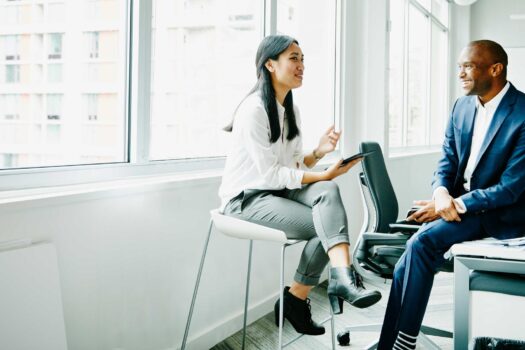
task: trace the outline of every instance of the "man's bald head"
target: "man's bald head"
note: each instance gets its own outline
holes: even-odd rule
[[[508,58],[507,54],[501,45],[496,42],[489,40],[477,40],[469,43],[466,47],[473,49],[479,57],[485,61],[484,63],[490,65],[500,63],[503,67],[501,74],[502,79],[506,80],[507,67],[508,63]]]

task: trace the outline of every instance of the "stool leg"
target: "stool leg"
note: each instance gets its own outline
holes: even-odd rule
[[[202,272],[206,255],[209,242],[212,230],[213,224],[213,220],[210,220],[209,228],[207,237],[204,246],[202,255],[195,285],[192,299],[186,325],[185,332],[183,337],[183,341],[181,346],[181,350],[185,349],[193,312],[199,286]]]
[[[284,319],[283,320],[284,300],[284,264],[286,244],[283,244],[281,250],[280,273],[280,286],[279,309],[279,338],[278,349],[281,350],[283,342],[282,338]]]
[[[249,245],[249,251],[247,275],[246,286],[245,298],[244,311],[243,329],[242,348],[244,350],[245,348],[246,329],[247,325],[248,302],[249,298],[250,275],[251,273],[252,251],[253,249],[253,240],[250,240]]]
[[[334,350],[336,349],[335,344],[336,339],[335,330],[335,316],[331,307],[329,307],[331,314],[331,331],[332,345],[332,349]],[[328,279],[330,282],[330,268],[328,271]]]

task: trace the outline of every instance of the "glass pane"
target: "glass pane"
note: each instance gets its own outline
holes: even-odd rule
[[[20,65],[10,64],[5,66],[5,82],[6,84],[11,83],[19,83],[20,81]]]
[[[49,64],[47,69],[47,81],[50,83],[58,83],[62,82],[62,64]]]
[[[445,26],[448,27],[448,20],[449,2],[446,0],[432,0],[432,12],[435,17]]]
[[[48,59],[58,59],[62,58],[62,33],[55,33],[53,34],[48,34],[48,49],[47,56],[48,54]]]
[[[155,0],[153,12],[151,108],[151,124],[150,157],[154,159],[167,159],[221,156],[226,154],[230,134],[221,130],[231,121],[234,110],[256,81],[254,62],[257,47],[262,37],[262,7],[261,0]]]
[[[403,65],[404,49],[404,0],[391,0],[390,5],[390,21],[391,25],[389,41],[389,98],[388,102],[389,108],[389,143],[390,147],[399,147],[403,146],[403,110],[404,102],[403,98],[404,80],[404,69]]]
[[[410,4],[409,15],[408,58],[408,96],[407,125],[406,146],[420,146],[426,144],[427,122],[427,93],[429,85],[428,77],[429,61],[428,53],[429,23],[429,19],[411,5]]]
[[[65,20],[65,4],[63,3],[57,2],[59,3],[51,3],[47,4],[46,15],[46,21],[49,23],[57,23],[64,22]]]
[[[430,12],[431,10],[431,1],[433,0],[416,0],[419,4],[423,6],[426,10]]]
[[[448,55],[447,42],[447,34],[434,24],[432,27],[432,46],[431,51],[432,59],[431,73],[430,108],[430,145],[438,145],[442,143],[445,124],[447,120],[448,110],[447,95],[448,97],[447,60]]]
[[[309,150],[316,147],[322,133],[335,123],[335,97],[334,84],[335,77],[336,7],[336,0],[313,0],[309,1],[297,0],[285,0],[277,2],[277,33],[294,37],[299,43],[305,57],[305,68],[303,86],[293,91],[294,101],[300,110],[302,122],[301,129],[304,149]]]
[[[6,22],[0,22],[0,168],[33,167],[126,161],[125,79],[126,67],[126,32],[127,0],[55,0],[51,1],[0,1],[0,19],[7,19],[6,12],[13,16]],[[89,123],[83,101],[87,95],[105,96],[95,109],[99,121]]]
[[[62,113],[63,107],[63,95],[59,94],[48,94],[46,99],[47,105],[47,119],[50,120],[60,120],[62,117],[63,111]]]

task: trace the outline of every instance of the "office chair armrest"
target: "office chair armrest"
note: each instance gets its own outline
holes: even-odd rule
[[[400,221],[393,224],[389,224],[390,230],[390,232],[400,232],[408,234],[412,234],[418,231],[421,226],[420,224],[412,224],[412,222],[408,222],[403,220],[404,221]]]
[[[399,233],[380,233],[366,232],[362,234],[362,244],[367,246],[374,245],[404,245],[410,236],[405,234]]]
[[[407,213],[405,217],[409,217],[411,215],[415,212],[422,208],[424,206],[418,205],[413,205],[407,212]]]

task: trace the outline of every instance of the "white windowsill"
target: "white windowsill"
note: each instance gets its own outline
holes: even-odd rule
[[[140,176],[129,176],[118,179],[103,181],[99,181],[68,185],[61,185],[22,189],[0,191],[0,205],[35,201],[56,198],[77,196],[119,190],[137,189],[149,186],[161,185],[182,186],[192,186],[199,183],[219,182],[223,172],[223,168],[215,168],[206,170],[181,171],[161,174],[155,174]],[[339,159],[339,152],[334,152],[319,162],[313,170],[320,171]]]
[[[24,189],[0,192],[0,205],[4,204],[24,202],[54,198],[61,197],[68,197],[100,192],[104,192],[125,189],[131,189],[155,185],[170,184],[188,185],[211,180],[219,179],[222,174],[222,170],[211,170],[207,171],[196,171],[182,172],[166,175],[131,177],[125,179],[109,181],[80,184],[61,186],[43,187],[30,189]]]
[[[390,159],[396,159],[407,158],[415,156],[427,155],[436,154],[441,154],[441,146],[435,146],[433,147],[428,147],[406,148],[401,148],[397,149],[389,150],[388,157]]]

